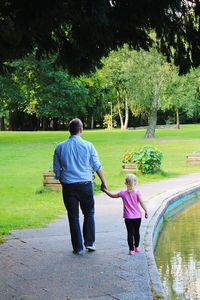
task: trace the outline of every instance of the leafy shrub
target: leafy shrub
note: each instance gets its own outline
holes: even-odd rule
[[[133,152],[132,156],[131,161],[134,162],[138,170],[139,170],[144,174],[152,174],[160,170],[161,163],[163,155],[161,151],[153,147],[148,146],[144,146],[143,148],[138,151]]]
[[[113,115],[111,120],[111,116],[110,114],[106,114],[105,116],[104,114],[103,127],[106,128],[111,129],[113,127],[117,127],[117,124],[113,117]],[[112,124],[111,125],[111,121],[112,119]]]

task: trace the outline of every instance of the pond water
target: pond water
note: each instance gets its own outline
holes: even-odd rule
[[[169,220],[166,224],[158,240],[155,255],[157,266],[163,286],[165,292],[169,300],[179,299],[183,300],[186,299],[193,300],[200,299],[200,201],[197,201],[188,207],[183,211]]]

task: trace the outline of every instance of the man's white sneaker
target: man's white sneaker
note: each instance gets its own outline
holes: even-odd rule
[[[93,245],[91,246],[86,246],[86,248],[89,252],[93,252],[96,251],[96,247]]]

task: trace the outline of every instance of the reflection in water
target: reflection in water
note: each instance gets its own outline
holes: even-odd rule
[[[179,299],[183,300],[186,299],[193,300],[200,299],[200,200],[187,208],[167,223],[158,241],[155,253],[155,257],[158,269],[163,285],[166,294],[170,300]]]

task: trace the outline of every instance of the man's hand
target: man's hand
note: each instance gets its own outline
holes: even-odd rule
[[[148,216],[148,213],[146,211],[145,213],[145,217],[147,220]]]
[[[101,191],[105,192],[103,191],[107,190],[107,188],[106,184],[102,182],[101,185]]]

